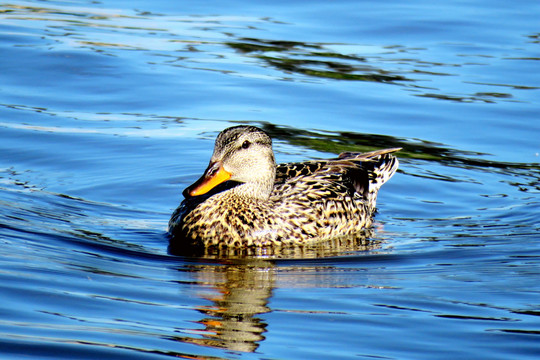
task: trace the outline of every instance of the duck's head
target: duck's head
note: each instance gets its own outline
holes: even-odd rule
[[[260,198],[268,198],[274,184],[276,168],[271,139],[264,131],[256,127],[241,125],[225,129],[217,137],[213,154],[206,170],[201,178],[184,190],[184,196],[196,196],[205,194],[221,183],[230,180],[242,183],[237,190],[248,196]]]

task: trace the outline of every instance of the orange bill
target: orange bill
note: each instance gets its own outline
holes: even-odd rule
[[[230,179],[231,174],[225,170],[223,168],[220,163],[214,163],[209,165],[205,172],[203,176],[193,184],[187,188],[185,192],[191,196],[196,196],[205,194],[216,186]]]

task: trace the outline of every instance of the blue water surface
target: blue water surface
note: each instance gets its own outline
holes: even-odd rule
[[[0,358],[107,359],[195,358],[200,359],[536,359],[540,351],[540,164],[540,34],[538,1],[382,1],[233,1],[225,2],[106,1],[13,1],[0,5],[0,280]],[[341,152],[399,147],[400,171],[381,189],[375,223],[367,243],[252,255],[218,254],[191,256],[169,252],[166,228],[171,213],[182,199],[181,191],[199,177],[207,165],[218,131],[239,123],[260,126],[271,134],[278,163],[332,157]]]

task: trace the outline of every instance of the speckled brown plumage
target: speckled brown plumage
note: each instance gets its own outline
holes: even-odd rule
[[[354,234],[371,225],[378,190],[395,172],[399,163],[391,153],[400,150],[395,148],[363,153],[344,153],[334,159],[275,165],[269,136],[260,129],[249,126],[236,126],[225,130],[217,137],[215,149],[209,167],[201,179],[183,192],[186,198],[174,212],[169,223],[169,231],[175,244],[211,247],[255,247],[311,243],[339,236]],[[210,180],[219,171],[229,176],[228,180],[216,185],[207,185]]]

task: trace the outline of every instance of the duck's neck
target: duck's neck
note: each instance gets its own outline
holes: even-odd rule
[[[272,176],[264,179],[260,179],[257,181],[253,181],[240,184],[235,187],[231,190],[235,195],[240,197],[252,199],[260,201],[265,201],[269,199],[270,195],[273,190],[275,179],[275,171],[273,171]]]

